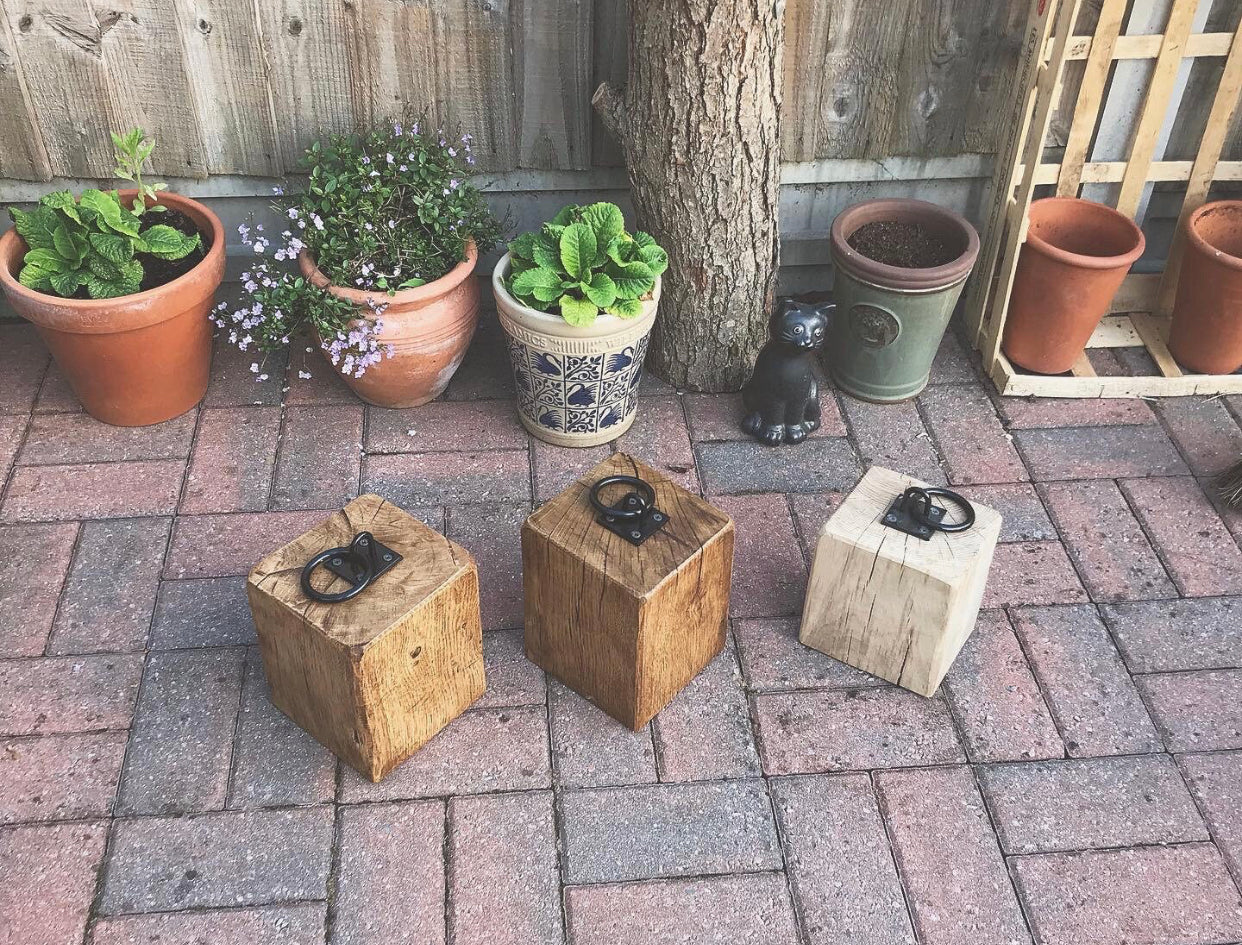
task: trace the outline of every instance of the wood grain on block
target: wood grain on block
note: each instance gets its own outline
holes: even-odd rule
[[[640,729],[722,650],[725,638],[735,531],[730,517],[634,458],[617,452],[529,517],[522,529],[526,651],[529,658],[630,728]],[[590,488],[601,478],[616,475],[638,476],[655,490],[656,508],[668,515],[667,524],[637,547],[598,524],[590,499]],[[617,487],[603,496],[610,503],[624,493]]]
[[[294,541],[264,558],[250,574],[247,589],[274,704],[361,774],[376,782],[413,753],[482,694],[485,688],[477,568],[469,553],[378,495],[363,495]],[[404,558],[354,599],[332,604],[313,601],[302,592],[300,578],[304,563],[325,549],[346,545],[364,529]],[[316,571],[315,586],[331,594],[345,589],[345,582],[321,568]]]
[[[890,504],[908,488],[926,484],[881,467],[872,467],[820,531],[800,632],[800,641],[845,663],[926,696],[932,696],[974,627],[1001,523],[1000,513],[976,503],[974,527],[959,533],[936,532],[928,542],[882,524]],[[961,514],[950,506],[948,520],[956,520]]]

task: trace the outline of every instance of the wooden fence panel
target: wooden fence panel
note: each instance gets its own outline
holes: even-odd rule
[[[282,166],[294,170],[304,149],[315,139],[335,132],[346,133],[354,126],[351,72],[347,58],[346,27],[346,7],[340,0],[256,0],[259,27],[268,57],[268,73]]]
[[[3,5],[28,87],[34,116],[40,128],[53,173],[59,175],[89,177],[109,175],[114,164],[110,139],[111,109],[107,89],[108,74],[99,48],[116,21],[98,21],[91,6],[83,0],[3,0]]]
[[[626,0],[109,0],[0,0],[8,31],[0,40],[0,99],[17,118],[0,136],[0,175],[26,177],[107,175],[112,163],[106,131],[140,121],[160,140],[156,170],[173,177],[218,174],[270,175],[294,169],[305,146],[318,136],[426,109],[432,120],[461,126],[475,135],[480,170],[573,169],[620,164],[619,153],[592,114],[589,99],[599,81],[624,82],[628,17]],[[787,0],[783,144],[786,160],[939,156],[992,150],[1009,73],[1017,57],[1014,4],[970,0]],[[7,38],[16,68],[3,68]],[[138,94],[127,99],[127,81]]]
[[[280,174],[282,165],[273,104],[267,79],[265,55],[253,5],[235,0],[175,0],[181,46],[184,51],[194,112],[197,117],[204,161],[209,174],[243,174],[273,176]],[[158,142],[158,153],[163,153],[164,142]]]
[[[515,111],[519,166],[527,168],[581,169],[591,166],[591,123],[593,15],[592,3],[581,0],[513,0]]]
[[[39,128],[31,108],[22,67],[8,19],[0,9],[0,113],[5,117],[0,123],[0,178],[11,178],[49,180],[52,172]],[[19,29],[28,29],[34,22],[21,20]]]
[[[388,120],[398,120],[414,113],[426,113],[430,121],[443,121],[442,111],[436,97],[436,75],[442,53],[436,45],[433,10],[437,0],[354,0],[348,12],[348,46],[354,118],[361,125],[373,125]]]

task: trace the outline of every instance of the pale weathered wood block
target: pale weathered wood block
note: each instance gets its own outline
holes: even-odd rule
[[[618,452],[529,517],[522,530],[525,601],[525,645],[527,657],[628,727],[640,729],[722,650],[726,634],[734,538],[733,522],[727,515],[644,464]],[[589,497],[592,486],[602,478],[616,475],[637,476],[655,489],[655,508],[668,515],[667,523],[637,547],[600,524]],[[628,490],[618,485],[602,495],[609,504],[620,500]]]
[[[291,543],[264,558],[250,573],[247,588],[273,703],[331,751],[374,782],[410,756],[482,694],[485,688],[477,569],[470,553],[379,496],[363,495]],[[328,548],[346,546],[363,530],[404,558],[352,600],[323,604],[304,595],[300,582],[304,564]],[[320,567],[313,577],[313,588],[335,594],[350,584]]]
[[[927,485],[887,469],[872,467],[820,531],[800,629],[801,642],[845,663],[928,697],[934,693],[974,627],[1002,519],[997,511],[973,502],[976,518],[974,526],[963,533],[935,533],[929,542],[883,525],[882,520],[894,499],[910,487]],[[950,520],[961,514],[950,506]]]

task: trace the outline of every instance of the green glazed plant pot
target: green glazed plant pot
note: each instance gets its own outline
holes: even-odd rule
[[[933,362],[955,306],[979,252],[979,236],[971,224],[960,215],[930,203],[908,199],[889,199],[864,202],[845,209],[833,223],[830,243],[835,272],[833,296],[837,305],[825,353],[832,379],[839,388],[859,399],[880,403],[901,401],[919,394],[928,383]],[[874,222],[917,223],[957,254],[949,263],[929,268],[903,268],[868,259],[848,244],[850,237],[864,225]]]

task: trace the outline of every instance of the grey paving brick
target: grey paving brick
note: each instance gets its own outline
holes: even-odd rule
[[[711,495],[772,492],[789,493],[814,493],[832,490],[849,490],[855,485],[862,471],[852,448],[845,438],[814,437],[792,448],[772,448],[753,441],[711,442],[697,444],[698,473],[705,492]]]
[[[117,821],[114,828],[109,863],[103,881],[99,912],[109,914],[195,909],[325,899],[331,855],[334,811],[325,806],[285,810],[226,812],[175,818],[156,817]]]
[[[565,882],[572,884],[764,871],[781,868],[781,858],[771,806],[762,780],[745,780],[578,790],[562,794],[561,810],[565,847]]]

